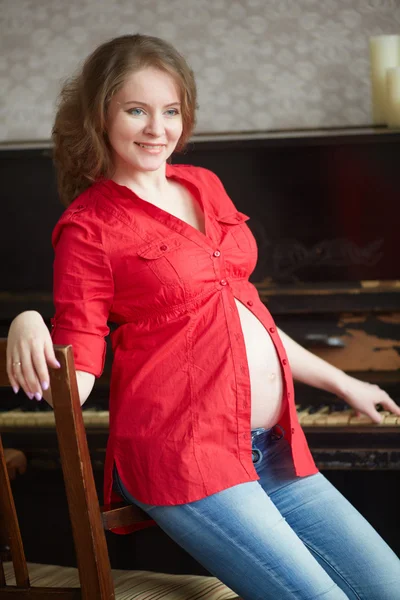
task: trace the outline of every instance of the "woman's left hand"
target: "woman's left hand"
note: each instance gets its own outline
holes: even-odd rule
[[[345,402],[355,410],[357,414],[361,413],[371,418],[376,423],[382,422],[382,417],[375,406],[379,405],[384,409],[400,417],[400,407],[392,400],[388,394],[377,385],[359,380],[352,377],[348,377],[346,390],[341,396]]]

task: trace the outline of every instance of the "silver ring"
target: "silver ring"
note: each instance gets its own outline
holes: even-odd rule
[[[17,366],[21,366],[22,363],[18,361],[19,362],[13,362],[12,364]]]

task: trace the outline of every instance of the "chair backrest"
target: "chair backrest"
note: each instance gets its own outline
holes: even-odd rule
[[[57,435],[77,559],[81,590],[71,590],[72,596],[52,596],[50,597],[81,598],[87,600],[112,600],[115,596],[104,529],[111,529],[151,520],[148,515],[135,506],[112,506],[101,511],[96,490],[79,397],[72,346],[62,346],[54,345],[57,359],[61,365],[61,369],[50,369],[50,380]],[[29,588],[29,578],[16,513],[1,446],[0,477],[0,511],[6,515],[8,535],[18,586],[32,592],[33,588]],[[3,338],[0,342],[0,386],[9,386],[6,370],[6,350],[7,340]],[[4,597],[1,594],[4,587],[4,571],[0,568],[0,600]],[[47,595],[36,596],[45,599]]]

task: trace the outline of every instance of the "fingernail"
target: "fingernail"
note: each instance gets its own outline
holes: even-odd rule
[[[42,395],[38,392],[39,393],[35,393],[35,395],[34,395],[37,400],[40,401],[42,399]]]
[[[32,400],[34,396],[32,393],[27,393],[28,398]]]
[[[19,390],[19,387],[15,386],[12,386],[12,388],[15,394],[17,394]]]
[[[49,385],[47,381],[43,381],[41,384],[41,386],[43,390],[47,390],[49,387]]]
[[[59,361],[56,360],[56,362],[59,368],[60,366],[61,368],[61,363],[60,365]]]

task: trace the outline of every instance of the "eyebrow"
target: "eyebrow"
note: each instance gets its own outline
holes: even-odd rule
[[[140,101],[133,100],[131,101],[125,102],[124,105],[132,104],[136,104],[144,106],[148,108],[149,108],[149,105],[147,103]],[[164,106],[164,108],[167,108],[173,106],[180,106],[181,103],[179,102],[174,102]]]

